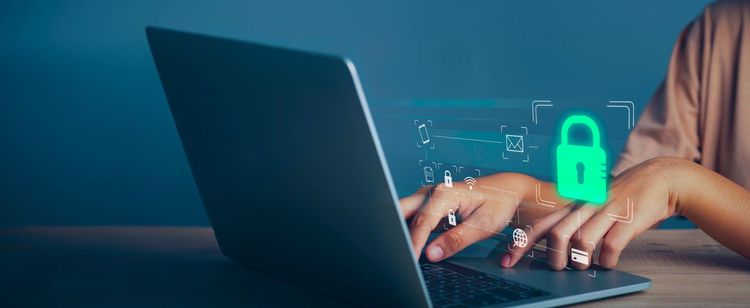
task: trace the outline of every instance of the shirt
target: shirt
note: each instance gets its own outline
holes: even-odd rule
[[[707,6],[701,15],[683,30],[673,49],[665,79],[640,117],[637,124],[631,133],[618,163],[612,171],[613,176],[643,161],[660,156],[678,157],[692,160],[720,174],[745,188],[750,190],[750,1],[720,1]]]

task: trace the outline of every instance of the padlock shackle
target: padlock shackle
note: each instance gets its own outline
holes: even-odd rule
[[[598,126],[593,119],[587,116],[583,115],[574,115],[567,118],[563,124],[561,131],[561,144],[568,145],[568,140],[569,130],[572,125],[577,124],[582,124],[586,126],[591,130],[592,136],[592,147],[599,148],[601,147],[601,138]]]

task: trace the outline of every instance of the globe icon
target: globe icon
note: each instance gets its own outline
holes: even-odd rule
[[[524,248],[528,243],[528,239],[526,234],[522,229],[518,228],[517,228],[513,231],[512,235],[513,241],[515,246],[522,248]]]

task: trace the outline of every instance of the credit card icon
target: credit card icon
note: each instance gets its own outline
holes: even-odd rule
[[[586,265],[589,265],[589,256],[587,252],[583,251],[573,248],[571,248],[571,259],[572,261]]]

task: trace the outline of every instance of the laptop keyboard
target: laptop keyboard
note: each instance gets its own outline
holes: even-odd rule
[[[524,300],[549,295],[549,293],[529,286],[508,280],[488,275],[478,271],[444,262],[439,263],[424,263],[420,264],[427,287],[434,307],[477,307],[491,305],[496,305],[519,300]]]

